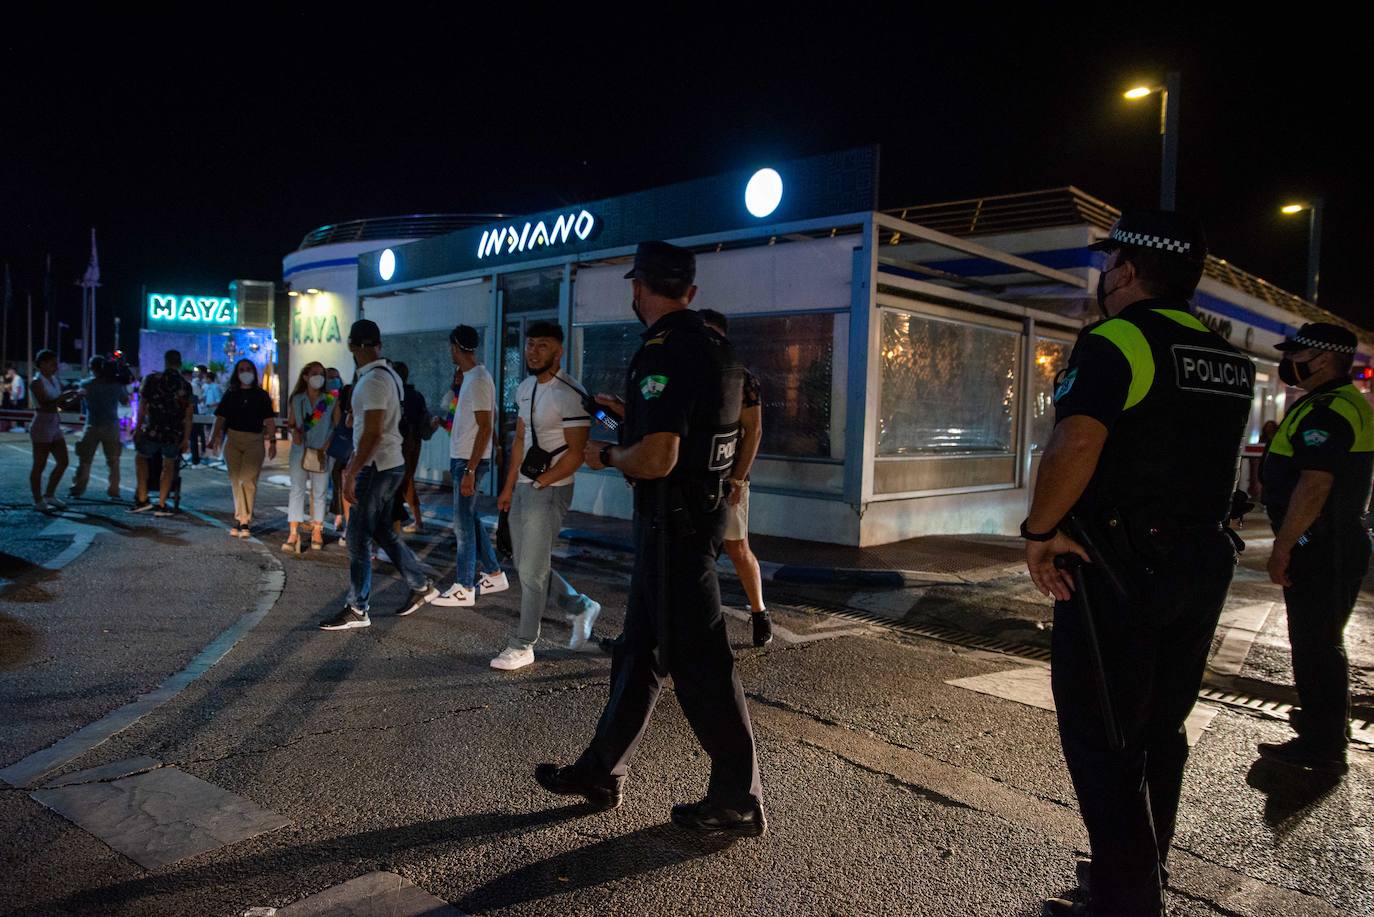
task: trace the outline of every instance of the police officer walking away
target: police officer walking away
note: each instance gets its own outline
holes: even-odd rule
[[[550,792],[582,796],[605,809],[618,806],[631,759],[661,691],[662,679],[671,674],[682,711],[713,763],[706,798],[699,803],[674,805],[671,819],[680,826],[708,834],[762,835],[766,829],[752,728],[721,611],[715,563],[721,549],[726,518],[725,479],[732,466],[739,437],[743,371],[726,339],[706,328],[699,314],[687,308],[696,293],[694,254],[660,241],[639,245],[631,272],[633,311],[648,328],[629,368],[620,445],[587,444],[586,461],[591,468],[615,467],[634,483],[635,556],[624,633],[614,645],[610,697],[589,746],[573,766],[538,765],[535,779]],[[619,402],[608,395],[597,400],[614,410]]]
[[[1195,701],[1210,644],[1234,569],[1235,549],[1224,524],[1230,514],[1242,439],[1252,402],[1254,365],[1193,315],[1188,302],[1204,270],[1205,243],[1199,226],[1171,211],[1125,213],[1095,249],[1108,252],[1096,292],[1104,320],[1084,328],[1055,390],[1056,427],[1042,459],[1029,516],[1022,525],[1030,574],[1041,592],[1056,598],[1052,644],[1052,682],[1062,747],[1091,843],[1093,860],[1079,868],[1086,904],[1054,899],[1045,903],[1044,913],[1129,917],[1164,914],[1162,887],[1188,748],[1182,726]]]
[[[1358,340],[1351,331],[1330,323],[1309,323],[1277,346],[1285,355],[1278,370],[1282,381],[1309,393],[1288,409],[1264,455],[1261,472],[1267,509],[1276,535],[1268,569],[1271,580],[1284,588],[1295,682],[1301,706],[1290,715],[1297,737],[1283,744],[1261,743],[1258,750],[1266,759],[1340,775],[1347,770],[1347,741],[1350,706],[1348,662],[1344,646],[1344,632],[1369,564],[1371,545],[1365,521],[1374,473],[1374,413],[1364,395],[1349,381]]]

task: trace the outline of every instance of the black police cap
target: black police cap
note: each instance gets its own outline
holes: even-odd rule
[[[666,281],[684,281],[691,284],[695,278],[695,257],[692,251],[661,241],[644,241],[637,246],[633,267],[625,275],[626,279],[649,277]]]
[[[1207,252],[1206,239],[1200,221],[1173,211],[1157,210],[1134,210],[1123,213],[1109,230],[1108,237],[1089,246],[1092,251],[1109,251],[1121,248],[1132,248],[1152,250],[1179,256],[1193,262],[1204,262]]]
[[[1357,336],[1346,328],[1330,323],[1319,322],[1303,324],[1297,333],[1276,345],[1278,351],[1289,352],[1311,348],[1352,355],[1356,353],[1358,344]]]

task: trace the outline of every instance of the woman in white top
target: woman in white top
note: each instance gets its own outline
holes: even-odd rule
[[[41,512],[66,509],[66,504],[55,495],[69,462],[67,445],[60,425],[58,414],[63,397],[61,383],[57,376],[59,364],[57,355],[52,350],[42,350],[35,356],[38,372],[32,383],[31,390],[36,406],[36,412],[29,428],[33,451],[30,485],[35,510]],[[56,460],[45,491],[41,491],[42,474],[50,455]]]

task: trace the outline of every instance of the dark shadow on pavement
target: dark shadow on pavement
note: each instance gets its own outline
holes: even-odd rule
[[[24,622],[8,615],[0,614],[0,671],[19,669],[25,662],[34,656],[40,643],[39,632]]]
[[[725,850],[734,840],[701,838],[671,825],[658,825],[581,847],[507,873],[476,889],[454,904],[459,911],[470,914],[498,912],[517,905],[608,883],[653,871]]]
[[[1342,778],[1338,775],[1324,774],[1287,766],[1261,757],[1256,760],[1247,774],[1246,781],[1248,785],[1264,794],[1266,798],[1263,815],[1264,822],[1281,837],[1289,833],[1339,786]]]
[[[197,865],[143,876],[119,883],[92,888],[58,901],[36,903],[28,913],[110,913],[146,898],[167,896],[214,885],[233,895],[233,886],[268,880],[276,895],[296,893],[300,888],[319,883],[336,884],[378,868],[390,869],[398,859],[427,858],[504,836],[520,835],[566,820],[594,813],[585,803],[526,813],[485,812],[325,839],[294,846],[275,846],[249,856],[226,860],[212,853],[197,858]]]

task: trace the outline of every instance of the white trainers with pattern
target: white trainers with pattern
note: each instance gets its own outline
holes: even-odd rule
[[[475,604],[476,596],[475,592],[466,588],[460,584],[455,583],[430,602],[434,605],[448,607],[470,607]]]
[[[527,648],[522,650],[508,647],[490,662],[490,666],[495,669],[511,671],[525,667],[534,662],[534,654],[532,649]]]
[[[510,585],[507,576],[503,571],[494,574],[484,573],[477,582],[477,594],[490,594],[508,590]]]

